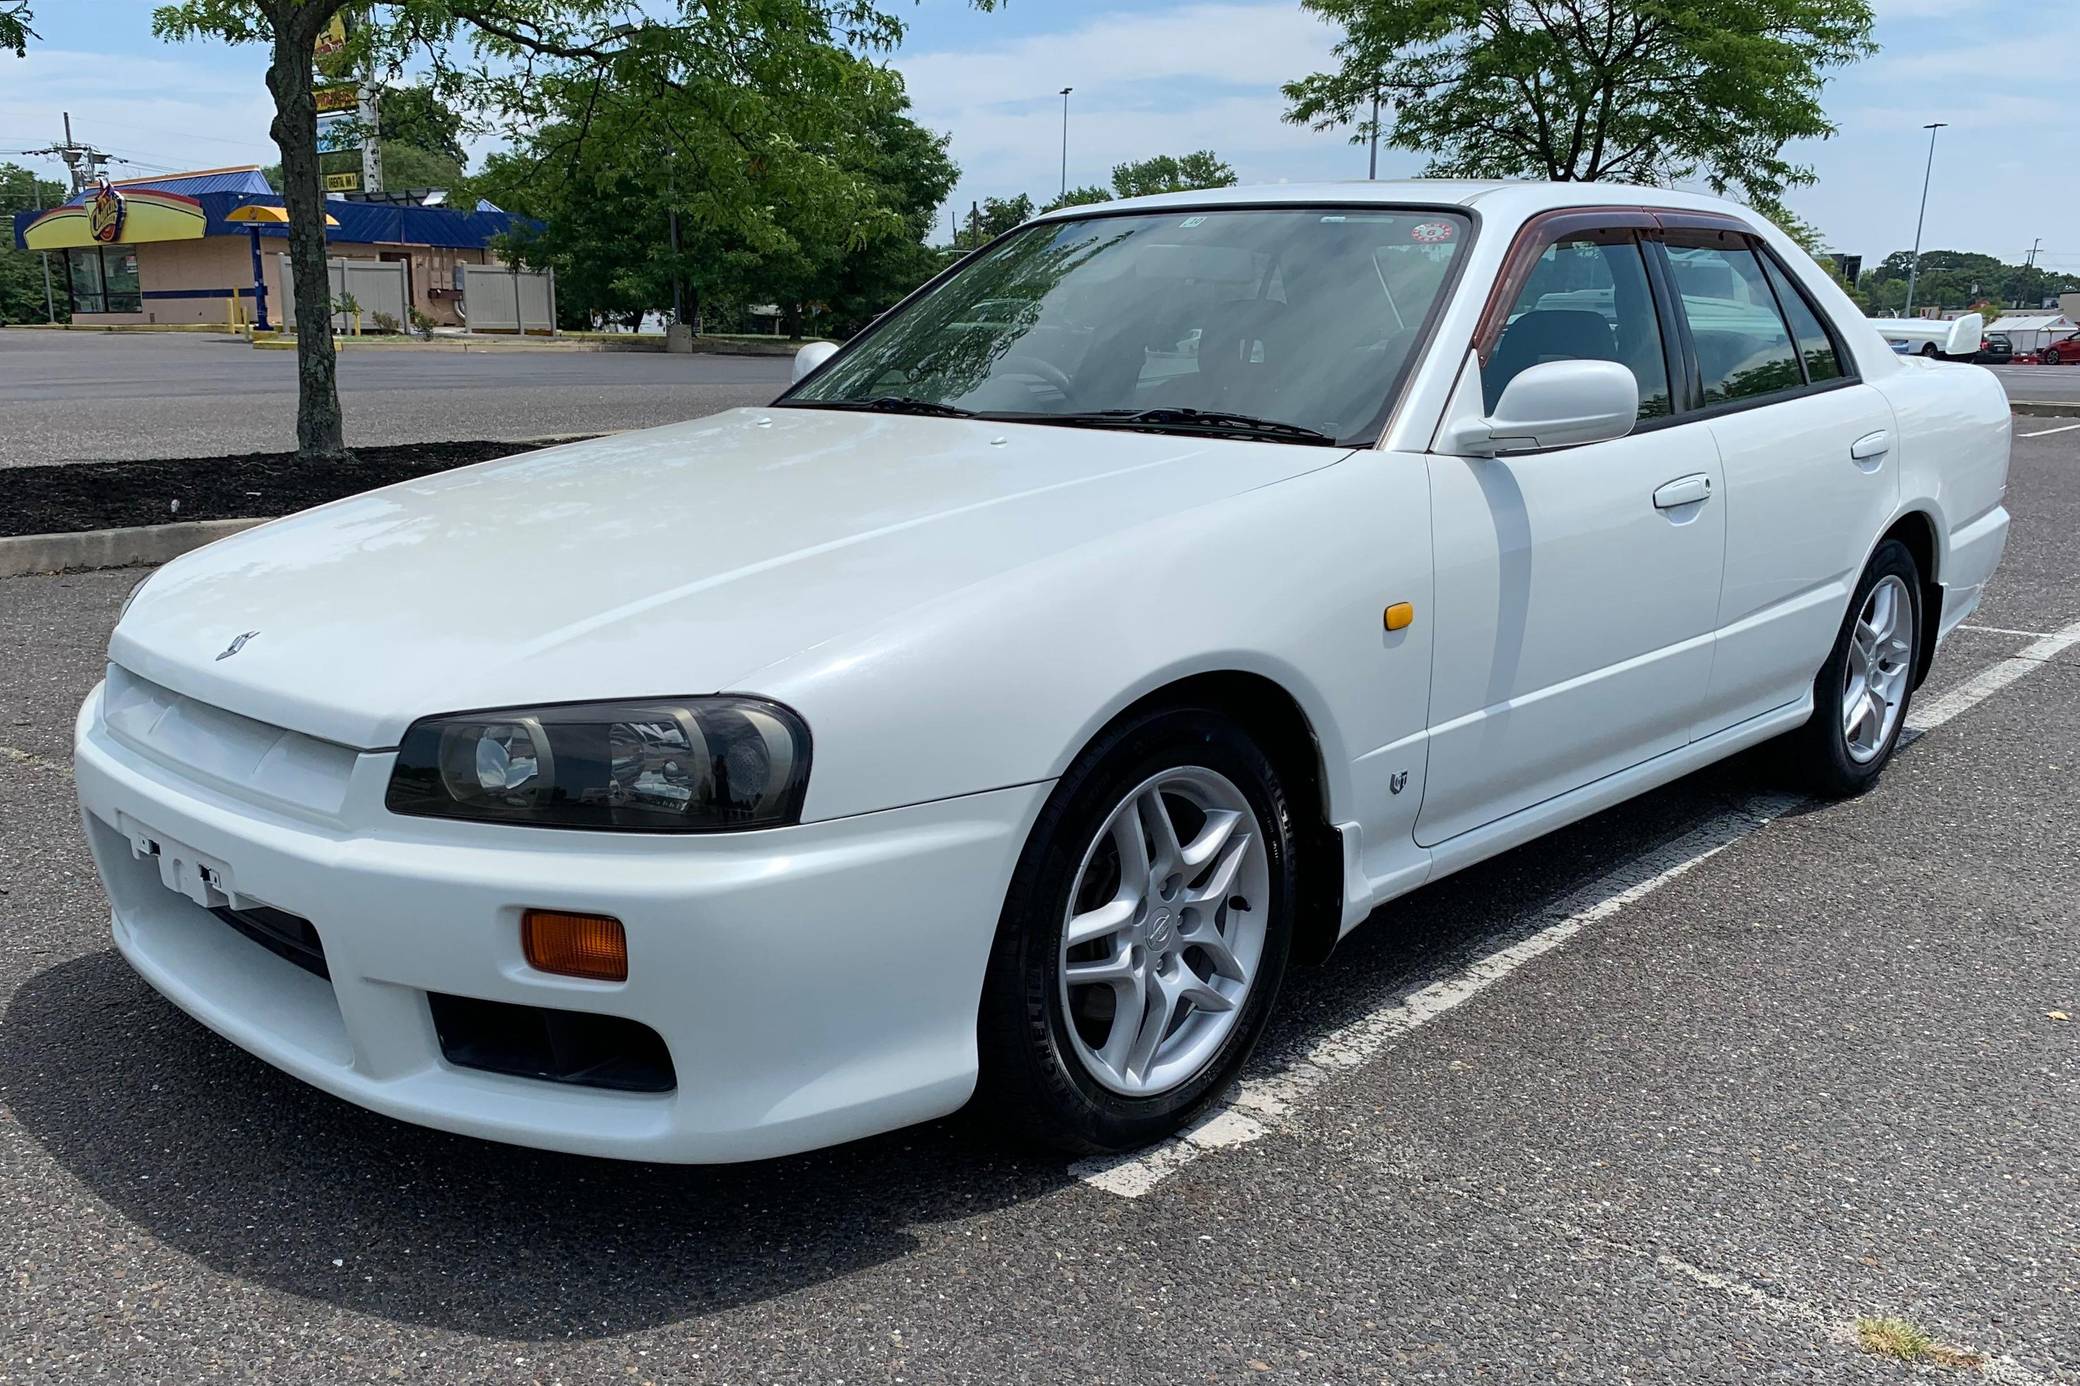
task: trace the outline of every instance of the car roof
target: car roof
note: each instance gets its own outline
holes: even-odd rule
[[[1365,204],[1463,207],[1503,221],[1517,221],[1547,210],[1583,207],[1641,207],[1713,211],[1753,218],[1753,210],[1725,199],[1700,194],[1626,184],[1508,180],[1359,180],[1245,185],[1164,194],[1062,208],[1033,218],[1039,222],[1104,212],[1282,205]]]

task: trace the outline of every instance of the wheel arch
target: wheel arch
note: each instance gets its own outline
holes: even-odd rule
[[[1077,749],[1077,757],[1119,724],[1154,711],[1180,707],[1207,707],[1231,718],[1255,739],[1283,776],[1299,849],[1298,908],[1292,945],[1293,960],[1312,964],[1326,959],[1340,932],[1343,883],[1342,838],[1333,825],[1328,761],[1315,724],[1301,702],[1284,684],[1265,674],[1231,667],[1184,674],[1138,695],[1094,730]]]
[[[1925,510],[1911,509],[1900,515],[1880,538],[1879,543],[1895,539],[1902,543],[1914,557],[1920,576],[1920,626],[1913,683],[1917,688],[1925,678],[1932,663],[1942,614],[1943,592],[1939,579],[1942,542],[1934,516]]]

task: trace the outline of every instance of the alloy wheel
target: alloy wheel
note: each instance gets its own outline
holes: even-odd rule
[[[1913,607],[1910,593],[1900,576],[1888,574],[1871,589],[1851,633],[1839,714],[1848,754],[1857,764],[1867,764],[1878,756],[1893,734],[1907,693],[1913,654]]]
[[[1204,767],[1178,767],[1150,777],[1116,805],[1084,852],[1069,899],[1059,955],[1061,998],[1072,1048],[1090,1076],[1113,1092],[1145,1099],[1191,1081],[1213,1059],[1236,1024],[1263,958],[1270,902],[1270,860],[1255,813],[1242,791],[1224,776]]]

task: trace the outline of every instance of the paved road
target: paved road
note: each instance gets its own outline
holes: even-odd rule
[[[187,334],[106,334],[0,331],[0,464],[222,455],[294,448],[295,353],[252,350],[234,339]],[[676,356],[546,350],[473,353],[351,349],[340,356],[341,395],[350,445],[480,439],[511,439],[651,426],[772,399],[788,380],[790,362],[784,357]]]
[[[1986,367],[1999,377],[2012,400],[2050,401],[2080,404],[2080,365],[2013,365]]]

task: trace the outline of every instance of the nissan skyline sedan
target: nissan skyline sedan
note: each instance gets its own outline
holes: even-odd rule
[[[1022,1135],[1081,1152],[1121,1151],[1179,1132],[1233,1084],[1290,975],[1396,896],[1762,741],[1814,793],[1854,795],[1881,774],[1940,642],[1973,611],[2004,550],[2010,411],[1987,371],[1895,355],[1826,274],[1753,211],[1699,195],[1575,184],[1384,182],[1176,194],[1046,214],[965,258],[841,348],[807,347],[777,403],[411,480],[270,523],[166,564],[133,592],[77,725],[77,790],[121,955],[175,1005],[267,1062],[369,1110],[483,1138],[603,1156],[703,1163],[777,1156],[979,1107]]]

